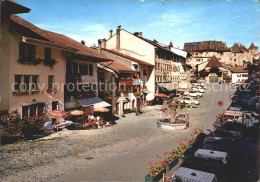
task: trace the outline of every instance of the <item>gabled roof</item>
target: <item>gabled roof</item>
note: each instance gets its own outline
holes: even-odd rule
[[[99,64],[103,66],[103,68],[108,68],[116,72],[134,72],[136,71],[122,64],[115,61],[108,61],[106,62],[100,62]]]
[[[0,7],[2,11],[1,13],[6,14],[14,14],[23,13],[27,13],[32,9],[30,9],[15,2],[11,0],[0,0],[1,6],[2,7]]]
[[[205,67],[224,67],[222,65],[216,57],[217,56],[213,56],[209,61]]]
[[[222,52],[226,51],[230,51],[230,50],[226,45],[226,44],[221,41],[213,41],[209,40],[211,41],[192,42],[186,43],[184,45],[184,50],[187,51],[192,52],[213,51]]]
[[[116,55],[130,60],[135,62],[141,65],[142,65],[150,67],[154,67],[155,66],[151,64],[141,60],[135,58],[122,53],[118,52],[114,50],[106,49],[102,48],[104,49],[101,49],[105,51]]]
[[[231,67],[229,68],[231,72],[236,73],[247,73],[248,72],[247,67]]]
[[[110,59],[90,48],[64,35],[41,29],[25,20],[15,15],[11,15],[11,30],[17,33],[26,41],[36,43],[43,44],[56,47],[61,48],[67,49],[71,51],[76,55],[91,57],[95,58],[101,61],[110,60]]]
[[[237,43],[235,43],[232,47],[231,49],[233,53],[243,53],[248,51],[246,47],[241,44]]]
[[[253,44],[255,43],[251,43],[250,47],[247,49],[251,50],[254,49],[258,49],[258,47]]]

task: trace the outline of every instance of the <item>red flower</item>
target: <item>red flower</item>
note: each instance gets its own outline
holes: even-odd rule
[[[164,154],[164,156],[167,156],[169,152],[170,151],[166,151]]]
[[[152,162],[149,162],[149,165],[152,165]]]
[[[155,163],[155,165],[158,165],[158,163]]]
[[[154,169],[150,169],[150,173],[153,173],[154,171]]]

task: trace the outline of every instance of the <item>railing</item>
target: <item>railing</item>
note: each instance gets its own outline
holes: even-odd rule
[[[119,85],[128,86],[133,86],[134,85],[134,81],[132,80],[119,80]]]
[[[66,74],[66,83],[80,83],[81,81],[81,75],[79,74]]]

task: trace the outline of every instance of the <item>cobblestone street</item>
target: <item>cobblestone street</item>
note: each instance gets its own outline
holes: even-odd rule
[[[199,100],[201,103],[197,109],[189,109],[177,110],[178,114],[187,112],[190,116],[190,129],[183,131],[164,131],[157,128],[156,123],[161,106],[152,106],[146,107],[143,114],[137,116],[133,113],[127,114],[125,118],[120,118],[114,126],[96,130],[82,130],[66,131],[60,132],[53,137],[43,141],[24,142],[15,144],[2,146],[0,149],[1,155],[1,172],[2,180],[7,181],[44,181],[52,179],[54,181],[91,181],[110,180],[131,181],[135,180],[142,181],[148,170],[148,162],[155,160],[155,154],[161,155],[166,151],[175,148],[176,141],[190,134],[195,127],[203,126],[212,130],[212,124],[215,119],[215,115],[221,111],[220,107],[217,104],[218,99],[224,102],[222,109],[226,109],[229,104],[229,99],[230,95],[229,91],[208,91]]]

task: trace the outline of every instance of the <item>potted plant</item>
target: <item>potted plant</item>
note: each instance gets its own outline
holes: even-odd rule
[[[141,95],[141,93],[139,92],[135,92],[134,95],[136,97]]]
[[[161,158],[161,157],[157,155],[157,157],[159,160],[159,161],[153,164],[152,162],[149,162],[150,170],[149,175],[148,173],[145,177],[145,181],[150,181],[157,182],[161,180],[163,176],[163,173],[166,173],[165,164],[164,160],[163,162]]]

